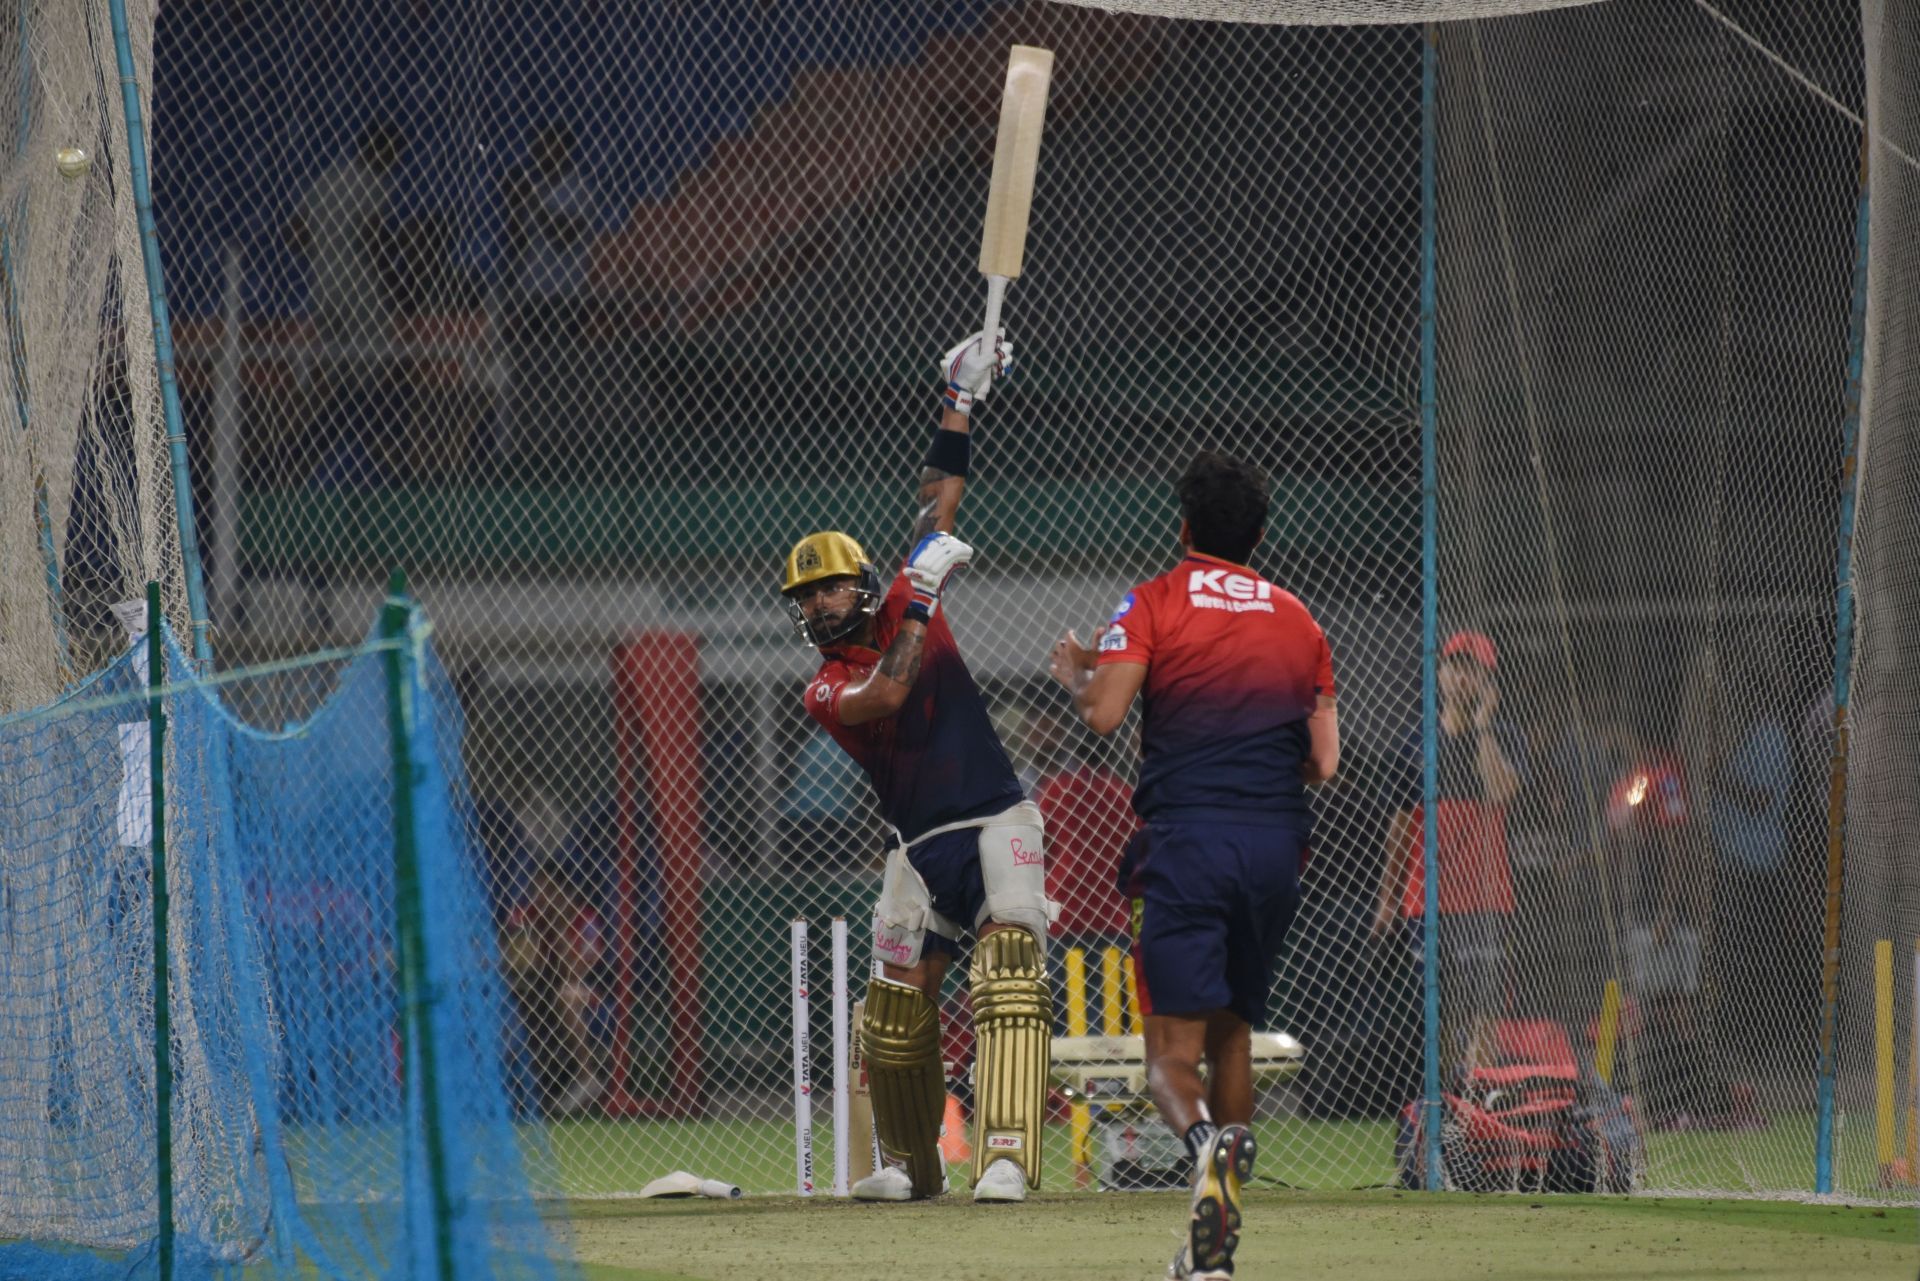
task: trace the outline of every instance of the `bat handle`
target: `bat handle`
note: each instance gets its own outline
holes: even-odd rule
[[[996,340],[1007,289],[1010,282],[1010,277],[999,275],[987,276],[988,294],[981,341],[983,354],[991,356],[992,347]]]

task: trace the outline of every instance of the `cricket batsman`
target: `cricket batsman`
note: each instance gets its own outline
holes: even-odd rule
[[[860,1200],[903,1201],[938,1196],[946,1187],[940,1140],[946,1093],[937,1002],[945,972],[969,932],[974,936],[969,978],[975,1027],[973,1199],[988,1202],[1021,1201],[1039,1182],[1052,1010],[1043,954],[1052,907],[1045,897],[1042,816],[1025,796],[939,606],[952,575],[968,565],[974,551],[951,532],[970,469],[972,409],[1012,367],[1010,344],[973,335],[946,353],[944,409],[920,476],[910,553],[884,595],[877,570],[855,539],[838,530],[808,534],[788,554],[782,591],[792,622],[823,661],[804,694],[806,710],[867,773],[894,838],[875,911],[873,944],[883,972],[870,982],[861,1034],[883,1166],[851,1188]]]

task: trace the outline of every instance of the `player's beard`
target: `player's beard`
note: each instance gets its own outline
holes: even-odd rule
[[[850,638],[842,631],[848,627],[853,611],[849,609],[835,612],[823,612],[814,616],[810,623],[817,645],[829,646],[842,643]]]

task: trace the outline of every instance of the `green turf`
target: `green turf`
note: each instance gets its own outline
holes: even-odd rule
[[[1686,1279],[1912,1281],[1919,1260],[1913,1211],[1767,1202],[1303,1192],[1250,1191],[1238,1275],[1243,1278],[1330,1278],[1336,1281],[1448,1281],[1452,1278],[1527,1281],[1591,1278]],[[1037,1276],[1054,1281],[1119,1281],[1158,1278],[1180,1238],[1185,1199],[1176,1193],[1090,1196],[1047,1195],[1020,1206],[976,1207],[957,1195],[932,1204],[871,1206],[839,1201],[762,1198],[736,1202],[631,1202],[580,1208],[573,1222],[574,1244],[590,1281],[729,1281],[742,1277],[777,1277],[781,1281],[843,1281],[853,1277],[917,1273],[958,1281]]]
[[[630,1195],[656,1176],[681,1168],[723,1179],[755,1192],[784,1192],[794,1186],[792,1126],[789,1121],[615,1122],[582,1120],[554,1123],[545,1132],[559,1167],[558,1181],[569,1195],[584,1198]],[[1786,1195],[1812,1194],[1814,1186],[1814,1121],[1811,1114],[1776,1119],[1767,1131],[1701,1131],[1649,1134],[1646,1188]],[[1394,1122],[1385,1120],[1338,1121],[1285,1118],[1259,1123],[1263,1178],[1279,1186],[1317,1191],[1377,1188],[1393,1180]],[[1877,1200],[1871,1117],[1841,1115],[1835,1187],[1844,1195]],[[1073,1188],[1068,1128],[1057,1124],[1047,1128],[1045,1184],[1049,1191]],[[820,1124],[814,1132],[818,1182],[824,1187],[831,1179],[832,1127]]]
[[[630,1195],[656,1176],[678,1169],[723,1179],[755,1192],[792,1190],[795,1180],[792,1123],[763,1121],[705,1122],[650,1121],[639,1123],[580,1120],[555,1123],[546,1130],[563,1187],[574,1198]],[[1392,1178],[1393,1123],[1381,1121],[1334,1122],[1286,1119],[1257,1125],[1267,1168],[1262,1172],[1286,1186],[1317,1189],[1348,1189],[1380,1186]],[[1053,1125],[1046,1131],[1044,1184],[1052,1191],[1073,1188],[1072,1156],[1066,1125]],[[832,1127],[816,1126],[815,1137],[818,1182],[824,1187],[831,1181]]]

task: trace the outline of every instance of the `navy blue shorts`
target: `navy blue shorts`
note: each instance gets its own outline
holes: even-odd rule
[[[1255,1026],[1265,1021],[1275,962],[1299,905],[1299,872],[1309,833],[1305,823],[1296,827],[1183,821],[1150,823],[1131,850],[1125,891],[1131,900],[1133,947],[1142,1013],[1189,1016],[1225,1008]]]
[[[969,827],[928,838],[908,849],[908,861],[925,883],[934,911],[969,931],[985,905],[986,895],[980,861],[979,829]],[[960,943],[930,929],[925,939],[924,952],[941,952],[951,957],[961,954]]]

